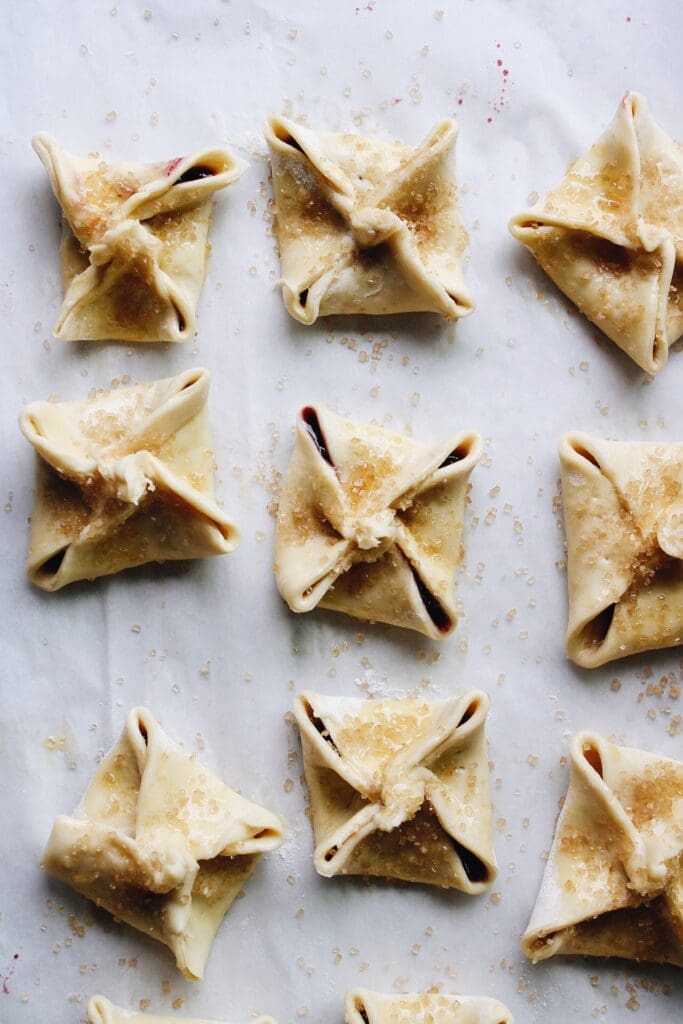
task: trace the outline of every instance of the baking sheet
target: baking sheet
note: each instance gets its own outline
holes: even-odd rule
[[[623,439],[682,439],[680,353],[654,383],[574,311],[506,232],[507,217],[560,179],[568,160],[592,144],[627,87],[645,91],[662,126],[682,138],[679,96],[683,7],[666,1],[589,3],[411,0],[181,2],[73,0],[68,4],[26,1],[2,6],[2,244],[0,286],[3,333],[2,447],[4,680],[1,734],[4,801],[0,935],[0,1021],[78,1021],[95,991],[126,1007],[242,1021],[258,1010],[284,1020],[341,1021],[344,990],[358,984],[390,992],[428,987],[495,996],[512,1008],[518,1022],[610,1020],[675,1021],[683,1010],[679,975],[672,969],[560,958],[532,968],[517,947],[536,895],[568,769],[561,764],[571,732],[587,726],[660,753],[681,757],[680,649],[583,672],[566,663],[562,649],[566,604],[555,445],[560,433],[574,427]],[[273,499],[290,454],[296,409],[314,398],[358,419],[374,419],[426,439],[474,426],[486,437],[488,459],[474,473],[459,594],[465,613],[455,637],[443,643],[326,613],[290,615],[272,581]],[[144,569],[50,595],[28,587],[23,575],[34,456],[15,425],[20,404],[52,394],[71,399],[115,379],[167,377],[193,365],[209,367],[219,496],[244,529],[241,549],[226,558]],[[289,320],[277,291],[267,162],[259,127],[269,113],[283,111],[331,130],[356,129],[415,142],[442,116],[457,114],[459,179],[471,246],[466,273],[478,310],[455,328],[432,316],[324,320],[306,329]],[[314,874],[297,738],[286,718],[295,689],[310,687],[335,695],[417,693],[435,697],[483,686],[493,697],[489,726],[499,879],[483,899],[359,879],[324,880]],[[169,732],[226,780],[288,820],[283,849],[265,858],[220,930],[201,986],[183,981],[168,952],[45,877],[38,863],[55,814],[72,810],[101,755],[118,736],[128,707],[147,703]],[[186,345],[64,344],[50,338],[60,301],[57,206],[29,140],[38,129],[51,130],[68,150],[136,159],[163,159],[225,141],[250,162],[243,179],[218,198],[197,340]]]

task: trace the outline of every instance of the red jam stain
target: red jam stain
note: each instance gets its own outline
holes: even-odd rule
[[[469,93],[470,89],[469,83],[463,82],[458,88],[456,96],[457,105],[462,106],[466,97]]]
[[[168,177],[173,173],[181,162],[183,157],[179,157],[174,159],[173,159],[166,164],[164,168],[164,172]]]
[[[501,57],[497,57],[495,63],[496,68],[499,70],[501,76],[500,83],[500,90],[496,99],[489,104],[494,114],[501,113],[506,104],[507,98],[507,89],[510,82],[510,69],[504,66],[505,60]],[[495,42],[496,49],[500,50],[503,45],[499,42]],[[493,121],[493,117],[487,117],[487,123],[491,124]]]
[[[6,995],[10,995],[10,990],[8,984],[15,972],[16,966],[16,962],[19,958],[19,953],[14,953],[13,960],[8,967],[4,975],[0,975],[0,980],[2,983],[2,993]]]

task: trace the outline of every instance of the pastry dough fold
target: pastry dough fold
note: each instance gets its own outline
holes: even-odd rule
[[[376,875],[458,889],[479,895],[493,883],[497,872],[493,846],[485,726],[489,702],[483,691],[473,691],[461,697],[443,701],[345,699],[304,692],[295,699],[294,716],[301,735],[305,774],[310,796],[315,843],[314,864],[319,874],[328,877],[340,874]]]
[[[510,231],[526,245],[553,282],[577,305],[579,309],[642,368],[655,375],[667,362],[669,349],[683,332],[683,147],[668,137],[655,123],[643,96],[627,91],[610,126],[586,155],[572,164],[564,181],[538,205],[511,218]]]
[[[220,1022],[201,1019],[143,1013],[128,1011],[111,1003],[107,998],[101,995],[95,995],[88,1003],[88,1024],[222,1024]],[[260,1016],[252,1020],[252,1024],[276,1024],[273,1018],[266,1016]]]
[[[466,496],[470,474],[481,457],[483,448],[479,434],[463,431],[435,444],[421,443],[370,424],[360,424],[342,418],[319,405],[305,407],[298,416],[296,444],[280,497],[275,546],[275,571],[278,590],[293,612],[306,612],[318,606],[344,612],[362,620],[379,621],[410,628],[436,639],[452,633],[458,621],[452,587],[456,567],[462,556],[461,544]]]
[[[582,667],[595,667],[617,658],[647,650],[674,646],[683,643],[683,443],[629,443],[605,441],[577,432],[566,435],[559,447],[568,556],[569,618],[565,645],[570,658]]]
[[[461,259],[468,240],[458,209],[456,186],[448,163],[459,131],[453,120],[438,123],[419,147],[411,147],[356,135],[315,132],[281,116],[268,121],[264,131],[271,153],[284,302],[289,313],[303,324],[311,324],[320,316],[342,313],[382,314],[432,310],[454,320],[473,311],[473,302],[462,278]]]
[[[586,731],[574,737],[571,747],[571,774],[569,790],[561,812],[538,899],[522,943],[523,951],[535,961],[561,953],[662,962],[683,966],[683,763],[639,750],[616,746],[594,733]]]
[[[44,854],[43,867],[118,918],[170,947],[179,968],[189,979],[200,979],[215,935],[221,921],[262,854],[281,845],[282,827],[279,818],[236,793],[170,740],[147,709],[137,707],[129,713],[123,735],[102,762],[74,815],[57,817]]]
[[[95,394],[85,400],[65,403],[35,402],[23,409],[19,421],[21,430],[39,455],[27,570],[31,582],[50,592],[77,580],[90,579],[149,562],[196,558],[233,551],[240,539],[237,528],[216,503],[214,495],[214,457],[211,448],[207,407],[209,376],[206,370],[190,369],[173,378]]]
[[[362,988],[355,988],[348,991],[345,998],[345,1024],[514,1024],[514,1018],[508,1009],[500,1002],[491,998],[447,994],[432,992],[391,995],[375,992]]]
[[[65,295],[54,332],[55,336],[66,340],[184,341],[193,336],[196,326],[196,307],[204,280],[213,194],[239,179],[246,165],[223,148],[210,148],[165,163],[147,164],[124,162],[109,164],[96,157],[78,158],[63,151],[51,135],[40,133],[32,143],[46,169],[63,214],[60,256]]]

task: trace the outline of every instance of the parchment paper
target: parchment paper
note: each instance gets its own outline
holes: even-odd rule
[[[556,441],[570,427],[622,439],[682,439],[683,356],[677,352],[654,383],[572,309],[507,232],[508,216],[559,180],[569,160],[588,148],[610,118],[626,87],[645,92],[662,127],[681,139],[680,66],[683,8],[675,3],[403,0],[164,2],[27,1],[2,4],[2,254],[2,617],[4,637],[1,739],[3,792],[0,1021],[77,1023],[95,991],[122,1005],[244,1022],[257,1010],[285,1021],[341,1022],[344,991],[357,984],[391,992],[428,987],[499,997],[521,1022],[623,1020],[668,1024],[683,1015],[679,972],[616,962],[558,959],[533,968],[517,944],[535,899],[566,778],[567,738],[583,726],[671,756],[681,756],[680,648],[582,673],[563,658],[566,594]],[[295,617],[279,600],[272,580],[273,499],[290,454],[295,412],[313,398],[357,419],[374,419],[428,440],[470,426],[486,437],[488,458],[474,473],[459,593],[465,615],[455,636],[442,644],[324,612]],[[21,404],[53,394],[72,399],[115,380],[168,377],[193,364],[209,367],[219,495],[244,530],[242,548],[226,558],[135,571],[49,595],[30,588],[23,575],[35,460],[15,424]],[[443,115],[457,115],[461,207],[472,238],[466,274],[478,309],[454,328],[431,316],[325,321],[304,329],[287,317],[277,287],[269,180],[260,126],[270,112],[288,112],[326,130],[356,129],[416,143]],[[500,878],[483,899],[361,879],[324,880],[314,874],[298,740],[286,718],[295,689],[309,687],[333,694],[417,693],[435,697],[483,686],[493,697],[489,733]],[[118,736],[129,706],[147,704],[168,730],[228,782],[287,818],[287,842],[264,861],[221,927],[201,986],[183,981],[166,949],[112,919],[41,873],[40,856],[55,814],[73,810],[100,756]],[[28,140],[42,128],[75,153],[158,161],[226,141],[251,163],[241,182],[218,197],[196,342],[183,345],[68,344],[50,339],[59,306],[58,207]]]

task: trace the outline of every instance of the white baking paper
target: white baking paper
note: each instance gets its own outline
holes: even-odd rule
[[[357,984],[390,992],[434,987],[501,998],[522,1022],[625,1021],[670,1024],[683,1015],[679,971],[642,965],[559,958],[533,968],[517,945],[534,903],[566,778],[567,738],[583,726],[669,756],[681,756],[681,649],[637,658],[592,672],[578,671],[562,655],[567,601],[555,441],[570,427],[622,439],[683,439],[683,356],[677,351],[654,383],[572,309],[507,232],[508,216],[559,181],[569,160],[594,142],[627,88],[642,90],[663,128],[682,139],[680,56],[683,8],[669,0],[550,3],[540,0],[337,0],[234,0],[230,2],[27,0],[1,5],[0,72],[2,85],[0,309],[2,314],[3,692],[1,734],[3,790],[0,1021],[78,1024],[90,995],[99,991],[125,1007],[246,1022],[258,1010],[284,1021],[341,1022],[344,991]],[[457,633],[443,644],[324,612],[294,617],[279,600],[272,578],[273,500],[291,451],[295,411],[311,399],[429,440],[472,426],[485,436],[489,459],[474,472],[459,593],[465,613]],[[209,367],[219,497],[244,530],[242,547],[228,557],[144,569],[47,595],[30,587],[23,574],[31,504],[34,455],[15,425],[21,404],[51,395],[74,399],[114,380],[168,377],[194,364]],[[328,130],[356,129],[416,143],[443,116],[457,115],[461,131],[457,149],[462,210],[472,238],[466,274],[478,309],[454,328],[433,316],[322,320],[308,329],[289,319],[277,290],[270,189],[261,125],[270,113],[285,112]],[[286,718],[296,688],[341,695],[415,693],[437,697],[480,686],[492,695],[489,733],[500,878],[485,898],[359,879],[324,880],[314,874],[298,740]],[[201,985],[184,982],[167,950],[113,920],[40,872],[40,855],[56,813],[72,811],[99,758],[119,734],[129,706],[147,703],[168,731],[228,782],[286,818],[286,845],[266,858],[221,927]],[[69,151],[121,158],[165,160],[213,143],[228,143],[250,164],[242,180],[218,197],[196,342],[185,345],[68,344],[50,339],[60,302],[58,208],[29,138],[38,130],[50,130]]]

